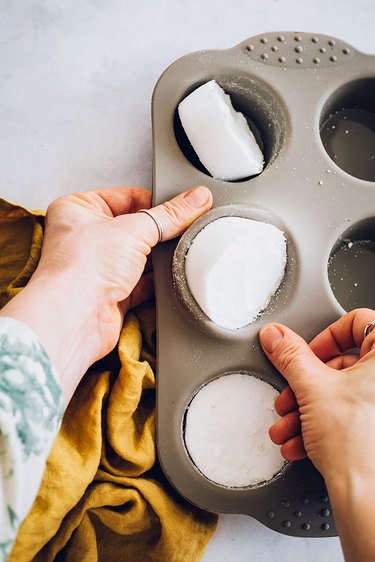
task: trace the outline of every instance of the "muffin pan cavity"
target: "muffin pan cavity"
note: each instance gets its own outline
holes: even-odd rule
[[[344,310],[349,311],[355,308],[365,307],[375,309],[375,294],[372,277],[372,273],[375,272],[375,217],[362,220],[346,230],[333,247],[328,264],[328,274],[331,288],[337,300]]]
[[[227,487],[236,488],[245,488],[265,485],[281,476],[288,464],[281,455],[280,449],[269,440],[268,427],[279,419],[274,409],[274,402],[279,393],[273,386],[252,373],[243,372],[225,373],[208,382],[196,391],[186,410],[184,418],[184,441],[187,453],[195,466],[210,482]],[[262,398],[259,401],[259,392]]]
[[[367,78],[353,81],[342,86],[332,94],[323,110],[321,118],[320,133],[323,144],[328,154],[335,164],[352,176],[375,183],[375,78]]]
[[[196,468],[186,449],[184,435],[187,411],[196,393],[208,383],[227,373],[247,373],[257,376],[281,392],[286,383],[265,357],[258,340],[259,329],[269,322],[285,323],[308,341],[347,311],[359,306],[375,307],[375,299],[371,284],[375,271],[374,125],[375,91],[374,56],[362,54],[340,39],[315,33],[275,32],[249,38],[231,49],[203,51],[188,55],[172,64],[159,79],[153,95],[153,204],[159,204],[194,185],[205,184],[213,193],[213,209],[194,223],[181,238],[158,245],[153,254],[157,309],[157,441],[159,459],[165,474],[181,495],[201,508],[220,513],[243,513],[254,517],[273,530],[292,536],[320,537],[337,535],[323,479],[309,460],[286,464],[279,475],[257,486],[233,487],[216,484]],[[245,327],[235,330],[222,329],[207,318],[190,293],[185,276],[185,256],[195,236],[210,222],[226,216],[243,217],[272,224],[284,233],[287,244],[287,266],[280,287],[263,312]],[[209,80],[215,80],[231,98],[234,108],[245,115],[263,151],[266,165],[259,175],[236,182],[215,179],[204,170],[189,143],[178,119],[177,106],[188,94]]]
[[[281,220],[269,210],[255,206],[251,207],[241,204],[230,204],[217,207],[196,221],[185,233],[181,238],[174,253],[172,264],[173,285],[179,300],[183,304],[185,313],[188,319],[196,324],[197,328],[204,332],[219,337],[241,339],[253,333],[258,329],[259,319],[263,322],[265,318],[277,314],[277,310],[285,310],[292,296],[297,280],[297,259],[295,246],[291,237]],[[255,320],[246,326],[237,330],[228,330],[216,324],[209,319],[199,306],[191,293],[186,279],[185,268],[186,255],[194,239],[201,230],[214,221],[224,217],[241,217],[270,224],[282,231],[286,239],[287,249],[287,262],[283,279],[278,289],[267,306]]]
[[[246,119],[251,130],[263,154],[266,168],[273,163],[283,146],[287,129],[287,120],[286,111],[281,101],[269,86],[258,77],[246,73],[236,76],[232,74],[222,74],[213,76],[215,80],[230,97],[234,109],[242,113]],[[192,165],[206,175],[210,175],[201,162],[190,143],[184,130],[176,107],[174,114],[174,131],[178,145],[183,154]],[[192,92],[208,80],[203,80],[188,89],[180,99],[179,103]],[[244,178],[236,182],[243,182],[251,178]]]

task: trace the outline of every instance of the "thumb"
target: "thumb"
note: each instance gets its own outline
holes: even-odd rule
[[[298,335],[287,327],[280,324],[269,324],[261,329],[259,336],[260,342],[264,351],[268,358],[287,381],[296,395],[301,391],[304,386],[309,383],[312,376],[316,377],[321,373],[329,369],[318,358],[310,348],[308,344]]]
[[[200,216],[209,210],[212,205],[212,195],[209,189],[204,186],[197,186],[185,192],[162,204],[150,209],[151,212],[160,223],[162,230],[162,241],[168,240],[180,235]],[[136,216],[139,227],[143,233],[143,240],[146,236],[148,244],[152,247],[158,243],[159,237],[159,229],[156,222],[150,216],[145,213],[138,213],[132,216]]]

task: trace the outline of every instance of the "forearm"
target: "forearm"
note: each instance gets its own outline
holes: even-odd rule
[[[47,356],[36,336],[25,324],[17,322],[10,318],[0,318],[0,475],[0,561],[7,558],[20,525],[27,514],[37,494],[45,467],[45,462],[58,429],[63,413],[63,404],[61,388]]]
[[[7,316],[24,323],[32,329],[44,347],[60,380],[66,405],[68,403],[81,377],[94,359],[93,352],[95,344],[95,334],[93,312],[95,308],[88,300],[89,296],[80,287],[75,284],[75,280],[68,274],[62,274],[51,276],[41,274],[37,271],[25,289],[6,305],[0,312],[0,316]]]
[[[334,514],[336,526],[339,533],[346,562],[374,562],[375,556],[375,474],[364,475],[357,472],[353,473],[348,470],[344,475],[340,474],[330,482],[326,482]]]

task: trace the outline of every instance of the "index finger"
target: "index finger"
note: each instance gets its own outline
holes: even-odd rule
[[[367,325],[375,319],[375,311],[366,308],[362,308],[351,311],[332,324],[315,337],[310,343],[311,348],[321,361],[325,363],[338,356],[356,347],[360,348],[363,342],[364,336],[364,330]]]
[[[102,201],[106,204],[108,208],[114,217],[125,214],[134,213],[143,208],[150,208],[151,204],[152,195],[151,191],[145,188],[137,187],[118,187],[116,188],[99,189],[92,192],[100,197]]]

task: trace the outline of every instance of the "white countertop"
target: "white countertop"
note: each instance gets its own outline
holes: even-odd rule
[[[233,0],[226,2],[218,0],[139,0],[135,2],[123,0],[35,0],[31,2],[0,0],[0,70],[1,78],[0,101],[0,160],[1,196],[33,208],[45,208],[52,199],[63,193],[95,187],[126,185],[151,186],[151,146],[150,99],[155,82],[166,66],[184,54],[203,49],[230,47],[261,32],[294,30],[323,33],[341,38],[362,51],[375,54],[375,8],[372,0],[262,0]],[[218,529],[204,556],[204,562],[267,562],[275,559],[279,562],[338,562],[343,560],[338,539],[295,539],[274,533],[249,517],[237,515],[221,516]]]

